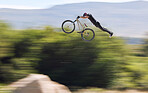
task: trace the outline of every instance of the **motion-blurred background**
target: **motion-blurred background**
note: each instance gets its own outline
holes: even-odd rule
[[[40,9],[42,8],[36,9],[30,8],[30,9],[23,7],[23,9],[16,9],[19,7],[9,7],[3,6],[0,10],[0,77],[0,85],[2,88],[8,85],[13,82],[18,80],[30,74],[35,73],[44,74],[49,76],[53,80],[67,86],[73,90],[74,85],[79,88],[93,87],[109,89],[125,89],[148,90],[148,40],[147,36],[148,28],[147,26],[148,22],[148,1],[144,1],[140,0],[138,1],[116,2],[106,2],[90,1],[74,2],[71,0],[69,0],[68,4],[64,3],[58,3],[60,5],[55,5],[56,3],[55,1],[46,1],[46,0],[42,3],[52,2],[50,8]],[[104,26],[108,28],[114,32],[115,36],[113,38],[109,38],[107,33],[101,31],[93,26],[87,19],[82,21],[88,23],[90,27],[94,30],[96,34],[95,39],[90,42],[83,41],[78,33],[67,34],[61,31],[61,24],[64,20],[69,19],[73,20],[79,15],[81,15],[85,12],[90,13]],[[39,1],[29,0],[31,1],[24,2],[24,6],[32,2],[34,6]],[[0,5],[4,4],[7,1],[0,1]],[[11,0],[11,3],[12,4],[16,3],[16,0]]]

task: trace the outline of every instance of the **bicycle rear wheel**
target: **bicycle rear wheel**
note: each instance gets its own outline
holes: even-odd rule
[[[73,21],[69,20],[65,20],[62,24],[62,30],[66,33],[72,33],[75,29],[75,23]]]
[[[82,39],[86,41],[90,41],[94,39],[95,35],[94,31],[92,29],[88,28],[87,28],[83,30],[81,34]]]

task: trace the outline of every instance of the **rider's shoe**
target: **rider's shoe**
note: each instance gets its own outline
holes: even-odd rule
[[[109,31],[108,29],[103,27],[104,31],[108,32],[110,34],[109,37],[111,38],[113,36],[113,32]]]
[[[111,38],[113,36],[113,32],[108,33],[110,34],[109,37]]]

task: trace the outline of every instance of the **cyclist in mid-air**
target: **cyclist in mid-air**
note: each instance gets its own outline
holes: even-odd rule
[[[83,16],[79,16],[76,18],[81,18],[85,19],[88,18],[95,26],[99,28],[103,31],[108,32],[110,35],[111,38],[113,34],[114,33],[105,28],[101,26],[99,22],[95,20],[93,16],[91,14],[85,13],[84,12]]]

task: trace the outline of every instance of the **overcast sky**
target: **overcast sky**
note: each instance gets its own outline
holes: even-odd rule
[[[116,3],[121,2],[136,1],[148,1],[148,0],[0,0],[0,8],[9,8],[24,9],[39,9],[53,7],[51,6],[58,5],[71,3],[75,3],[88,2],[112,2]]]

